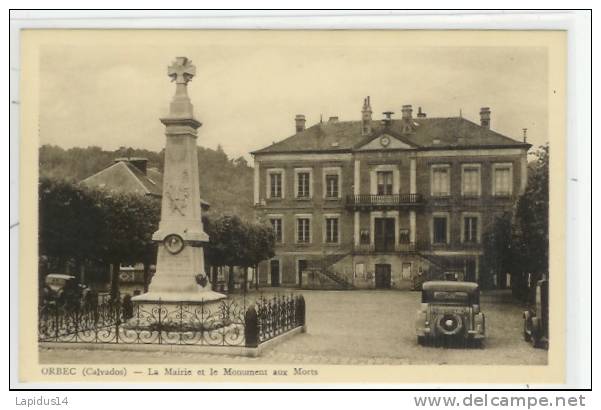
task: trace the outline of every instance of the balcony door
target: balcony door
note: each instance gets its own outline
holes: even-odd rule
[[[374,218],[374,230],[375,252],[389,252],[394,251],[395,243],[395,218]]]

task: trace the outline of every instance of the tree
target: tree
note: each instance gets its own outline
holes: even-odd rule
[[[274,256],[275,237],[272,228],[266,224],[245,222],[236,216],[222,216],[214,220],[208,217],[203,223],[210,240],[205,247],[205,257],[213,272],[212,283],[216,284],[216,267],[221,266],[229,266],[228,288],[231,292],[234,287],[234,266],[244,267],[245,275],[243,279],[245,289],[247,289],[248,268],[252,267],[256,268],[261,261]],[[257,288],[259,278],[255,277]]]
[[[275,238],[272,227],[266,224],[260,223],[244,223],[245,241],[245,245],[242,252],[240,260],[245,273],[244,280],[244,289],[247,290],[248,268],[252,267],[255,271],[255,284],[258,289],[258,280],[257,269],[260,262],[274,256]]]
[[[496,217],[491,226],[483,235],[482,241],[483,245],[483,262],[479,279],[481,287],[485,289],[493,287],[493,275],[497,275],[498,279],[502,274],[514,271],[513,270],[512,233],[512,227],[511,214],[507,213]]]
[[[160,217],[160,205],[158,199],[152,197],[133,194],[121,194],[113,195],[100,191],[96,191],[96,197],[99,201],[104,213],[104,228],[101,240],[101,259],[112,266],[111,293],[115,297],[118,292],[118,280],[119,266],[124,263],[136,263],[142,261],[145,266],[145,276],[148,276],[148,268],[156,256],[156,246],[152,239],[153,232],[157,230]],[[146,278],[145,288],[148,283]]]
[[[547,144],[538,148],[535,152],[536,159],[529,164],[529,174],[527,187],[519,199],[516,208],[513,228],[512,247],[514,251],[515,259],[514,275],[512,275],[512,287],[515,296],[521,299],[527,298],[527,279],[528,273],[534,281],[544,275],[548,275],[549,240],[548,236],[549,198],[549,148]]]
[[[258,265],[261,261],[272,258],[275,254],[275,235],[273,229],[270,225],[262,223],[255,223],[251,225],[249,230],[250,236],[247,243],[250,249],[246,262],[248,266],[254,268],[255,276],[255,284],[257,290],[259,288]]]
[[[245,244],[246,232],[241,219],[237,216],[231,216],[228,215],[220,217],[211,224],[210,236],[211,260],[219,266],[229,266],[228,285],[228,292],[233,291],[234,285],[234,266],[242,266],[242,260]]]
[[[144,262],[147,286],[149,267],[156,259],[156,246],[151,239],[158,226],[160,210],[159,199],[147,196],[118,194],[85,188],[65,181],[57,181],[42,177],[39,186],[39,245],[41,260],[55,259],[57,267],[61,272],[68,272],[69,261],[74,260],[77,267],[89,262],[99,262],[112,266],[112,294],[116,296],[117,290],[119,267],[120,263],[129,263]],[[46,273],[41,269],[40,276]]]
[[[98,260],[96,239],[101,236],[104,228],[103,219],[103,212],[94,199],[88,192],[67,181],[58,181],[47,178],[41,178],[39,184],[39,255],[56,260],[55,268],[62,272],[69,272],[69,261],[73,259],[78,267],[87,260]]]

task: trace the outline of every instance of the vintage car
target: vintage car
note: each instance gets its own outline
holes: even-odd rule
[[[43,289],[45,302],[49,302],[64,306],[75,306],[82,303],[85,298],[88,291],[87,287],[78,283],[76,278],[70,275],[54,273],[46,275],[44,290]]]
[[[548,292],[548,279],[538,280],[535,288],[534,303],[528,310],[523,313],[524,323],[524,339],[532,344],[533,347],[548,348],[549,336],[548,332],[549,328],[548,313],[549,315]]]
[[[450,281],[428,281],[423,284],[422,289],[421,307],[417,313],[416,327],[417,339],[418,344],[423,345],[427,342],[444,339],[451,339],[467,341],[480,345],[485,336],[485,315],[480,311],[479,288],[478,284],[472,282]]]

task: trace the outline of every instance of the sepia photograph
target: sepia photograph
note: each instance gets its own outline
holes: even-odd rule
[[[309,31],[303,30],[25,30],[22,35],[23,69],[33,76],[21,79],[29,109],[21,143],[29,152],[23,195],[32,234],[20,279],[20,336],[28,353],[20,356],[26,380],[78,380],[87,373],[117,380],[185,379],[189,377],[271,380],[280,371],[300,380],[323,381],[471,381],[562,382],[564,362],[563,167],[566,32],[380,30]]]

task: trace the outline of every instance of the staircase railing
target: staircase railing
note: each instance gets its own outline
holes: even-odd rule
[[[446,268],[431,257],[420,252],[416,252],[420,257],[426,260],[430,263],[430,269],[426,272],[420,275],[413,277],[413,281],[412,290],[420,290],[423,283],[433,280],[440,280],[444,279],[444,273]]]

